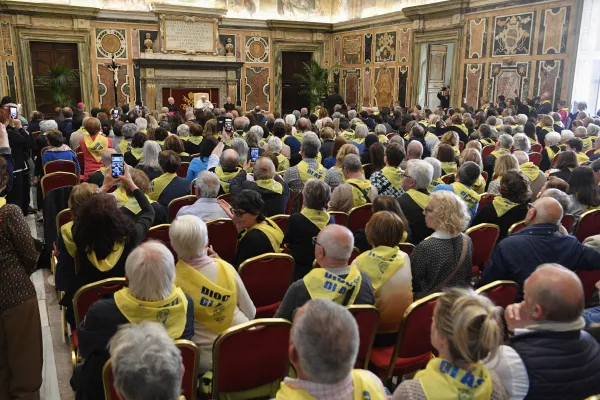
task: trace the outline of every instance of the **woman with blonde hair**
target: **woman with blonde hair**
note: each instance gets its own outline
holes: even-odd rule
[[[495,372],[489,370],[483,361],[496,355],[503,340],[501,309],[497,307],[486,297],[469,288],[451,288],[437,299],[431,325],[431,344],[437,351],[440,357],[433,358],[424,370],[417,372],[413,379],[403,381],[392,396],[392,400],[407,399],[413,400],[422,399],[444,399],[457,398],[488,399],[499,400],[508,398],[504,385]]]
[[[483,172],[483,165],[481,156],[480,152],[473,148],[466,148],[462,153],[459,159],[459,166],[462,166],[465,162],[470,161],[474,162],[479,165]],[[485,192],[486,181],[482,174],[478,179],[472,187],[472,188],[476,193],[481,194]],[[480,142],[473,142],[478,144]]]
[[[147,129],[151,129],[149,128],[155,129],[159,127],[158,122],[155,116],[151,115],[149,115],[145,118],[148,120]]]
[[[358,149],[355,145],[349,143],[342,146],[337,153],[336,158],[336,165],[327,170],[325,178],[325,182],[331,187],[332,191],[338,186],[344,183],[345,179],[342,170],[342,161],[345,156],[349,154],[354,154],[360,156]]]
[[[441,121],[441,120],[440,116],[438,114],[432,113],[429,118],[428,121],[427,131],[436,135],[436,137],[440,128],[441,127],[446,125]]]
[[[507,172],[511,170],[520,170],[518,159],[514,155],[510,154],[503,154],[498,157],[494,166],[494,174],[495,178],[489,184],[487,192],[496,195],[500,195],[500,183],[503,175]]]
[[[103,151],[108,148],[112,148],[112,140],[101,133],[101,122],[96,118],[90,117],[85,120],[84,125],[85,130],[89,133],[79,140],[79,147],[84,156],[84,168],[83,175],[86,177],[100,169],[103,165],[101,156]]]
[[[459,157],[460,155],[460,151],[458,143],[459,143],[459,138],[457,133],[452,131],[450,131],[441,136],[439,145],[444,144],[450,145],[453,148],[455,157]]]
[[[465,202],[453,192],[447,191],[438,191],[431,194],[430,199],[424,211],[426,227],[435,231],[428,240],[424,240],[418,244],[411,255],[413,283],[413,290],[423,295],[439,291],[448,286],[466,286],[470,284],[472,269],[472,258],[473,248],[471,240],[468,236],[462,233],[468,226],[471,218]]]

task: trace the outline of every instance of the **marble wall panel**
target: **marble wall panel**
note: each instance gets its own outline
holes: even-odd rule
[[[263,110],[270,110],[270,88],[269,84],[270,80],[270,71],[268,68],[254,67],[250,67],[245,69],[245,95],[246,109],[249,110],[253,109],[256,105],[260,106]]]
[[[402,106],[406,105],[408,85],[409,67],[407,66],[400,66],[398,69],[398,103]]]
[[[375,68],[375,91],[374,95],[375,105],[380,108],[385,107],[390,107],[393,105],[394,97],[395,67],[391,67],[389,68]]]
[[[486,58],[487,42],[487,38],[488,34],[487,29],[488,18],[478,18],[467,22],[467,34],[465,47],[466,49],[466,58]]]
[[[534,33],[535,12],[503,16],[498,16],[494,18],[493,38],[493,42],[492,57],[501,57],[519,55],[530,55]]]
[[[11,31],[11,27],[10,23],[6,22],[0,22],[0,34],[2,41],[2,49],[5,56],[12,56],[13,54],[12,40]]]
[[[114,59],[128,59],[128,54],[127,49],[128,47],[126,33],[125,29],[99,28],[95,29],[95,38],[96,58],[112,58],[114,54]],[[112,46],[116,46],[116,51],[112,52]]]
[[[540,32],[539,37],[538,50],[538,54],[558,54],[566,52],[568,32],[570,17],[570,7],[562,7],[560,8],[546,9],[541,14]]]
[[[465,64],[465,71],[463,81],[463,101],[468,105],[476,109],[479,107],[479,100],[483,94],[484,84],[485,64],[481,63],[475,64]]]
[[[527,97],[529,90],[531,62],[521,62],[517,63],[511,62],[505,63],[491,63],[488,82],[488,96],[490,100],[496,99],[499,95],[503,95],[507,98],[522,97]]]
[[[334,64],[340,64],[341,62],[341,52],[342,54],[341,46],[342,42],[340,37],[335,37],[333,45],[334,50],[333,51],[333,60]]]
[[[373,34],[369,33],[366,33],[364,37],[365,44],[364,49],[364,63],[369,65],[372,61],[373,41]]]
[[[354,35],[354,36],[343,37],[342,50],[342,59],[344,64],[352,65],[361,63],[362,35]]]
[[[364,71],[363,81],[362,102],[362,106],[370,106],[372,102],[373,90],[373,85],[372,80],[373,78],[372,73],[373,69],[370,67],[366,67]]]
[[[534,95],[539,96],[545,92],[550,93],[552,104],[555,104],[556,101],[560,99],[563,71],[564,65],[562,60],[538,60],[536,67],[536,77],[534,87]]]
[[[358,105],[360,97],[359,98],[360,86],[360,69],[349,69],[347,70],[343,70],[342,76],[343,86],[343,97],[346,103],[350,107],[354,107]]]
[[[17,97],[17,91],[16,76],[15,63],[10,60],[6,60],[5,65],[6,76],[6,80],[8,85],[8,94],[11,98],[16,99]]]
[[[99,63],[97,66],[98,92],[100,106],[108,108],[114,107],[114,85],[113,87],[114,73],[108,64]],[[118,105],[129,103],[131,98],[129,80],[127,72],[127,65],[123,65],[118,69],[117,78],[117,89]]]
[[[399,29],[398,44],[398,62],[408,62],[410,54],[411,34],[411,29],[405,28]]]
[[[246,38],[245,47],[245,58],[246,62],[257,63],[269,63],[270,45],[270,38],[263,36],[251,36]]]

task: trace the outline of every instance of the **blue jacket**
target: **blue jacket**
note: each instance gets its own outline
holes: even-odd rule
[[[208,158],[203,159],[202,157],[193,158],[188,168],[186,179],[191,183],[197,176],[201,172],[207,170],[208,162]]]
[[[61,151],[57,152],[49,151],[45,151],[42,157],[42,165],[44,165],[48,162],[58,160],[62,160],[73,161],[76,166],[78,174],[80,173],[80,166],[76,155],[71,149],[66,151]]]
[[[479,286],[498,280],[512,280],[519,284],[519,291],[516,301],[521,301],[523,296],[523,283],[539,265],[546,263],[557,263],[571,270],[591,270],[600,269],[600,253],[593,249],[582,245],[575,236],[557,234],[558,228],[555,224],[529,226],[514,234],[507,237],[496,246],[484,271],[482,280],[479,282]]]
[[[455,193],[453,186],[449,184],[441,184],[437,186],[432,190],[432,194],[434,192],[443,190],[448,191]],[[479,203],[476,203],[474,206],[469,209],[468,210],[470,214],[471,218],[471,222],[474,219],[477,213]]]
[[[289,145],[291,154],[295,154],[300,152],[301,148],[301,143],[296,137],[292,136],[288,136],[284,141],[284,144]]]

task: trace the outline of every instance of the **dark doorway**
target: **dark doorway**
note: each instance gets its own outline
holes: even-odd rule
[[[46,116],[54,116],[56,105],[49,90],[39,82],[39,76],[47,76],[47,72],[48,66],[37,60],[42,60],[48,63],[52,67],[56,66],[59,62],[65,66],[72,69],[79,69],[77,43],[34,42],[30,42],[30,47],[32,68],[34,83],[34,91],[36,103],[36,109],[42,112]],[[68,89],[68,93],[71,97],[73,105],[81,101],[81,90],[79,80],[73,86]]]
[[[309,107],[308,96],[298,94],[302,90],[307,88],[300,80],[294,78],[294,74],[304,74],[304,67],[303,63],[309,63],[312,57],[312,53],[308,52],[282,52],[282,114],[290,113],[295,110],[299,110],[303,107]]]

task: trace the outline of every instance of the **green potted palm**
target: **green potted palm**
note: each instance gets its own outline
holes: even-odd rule
[[[294,74],[294,78],[302,82],[307,88],[300,91],[299,94],[307,96],[309,103],[310,109],[313,110],[315,106],[321,103],[324,97],[326,97],[328,92],[329,74],[330,70],[321,66],[317,61],[311,59],[310,63],[303,63],[304,74]]]
[[[50,98],[46,99],[46,103],[52,103],[56,106],[64,107],[72,105],[73,99],[69,93],[71,88],[75,86],[79,80],[79,70],[70,68],[64,64],[64,57],[62,57],[53,65],[43,60],[37,59],[36,61],[46,66],[44,73],[36,78],[36,84],[44,88],[50,94]]]

